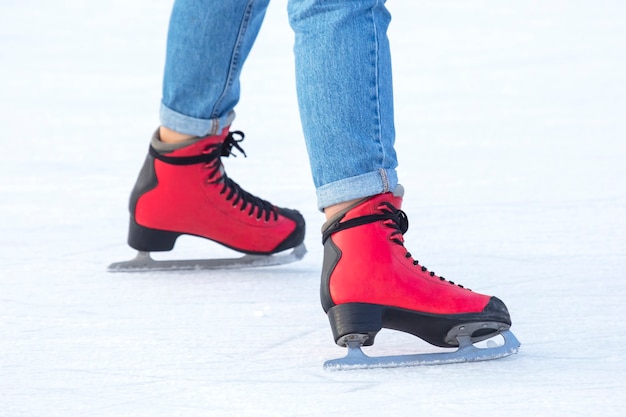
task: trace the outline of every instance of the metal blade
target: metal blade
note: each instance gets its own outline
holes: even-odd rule
[[[518,352],[520,343],[509,329],[501,333],[505,343],[500,346],[481,348],[474,346],[471,342],[469,336],[463,336],[458,338],[460,346],[456,351],[448,352],[390,356],[371,357],[363,353],[359,343],[349,343],[347,357],[326,361],[323,368],[330,370],[342,370],[357,369],[403,367],[413,366],[436,365],[493,360],[509,356]]]
[[[113,272],[138,272],[161,271],[179,271],[233,269],[262,267],[282,265],[297,261],[303,258],[307,251],[304,244],[300,244],[288,253],[283,253],[272,255],[252,255],[248,254],[241,257],[235,258],[202,259],[186,260],[155,260],[151,257],[149,252],[138,252],[137,256],[132,260],[114,263],[108,266],[108,271]]]

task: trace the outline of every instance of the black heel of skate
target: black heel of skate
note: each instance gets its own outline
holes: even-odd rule
[[[363,346],[371,346],[374,342],[375,335],[383,328],[383,307],[371,304],[355,303],[348,303],[333,306],[327,312],[334,338],[337,345],[344,347],[353,339],[359,339]]]
[[[147,252],[158,251],[168,251],[173,249],[176,239],[182,234],[180,233],[160,230],[147,228],[136,223],[136,221],[131,217],[129,227],[128,242],[129,246],[139,251]]]

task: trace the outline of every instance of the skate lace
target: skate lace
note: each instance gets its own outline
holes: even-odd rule
[[[246,153],[239,144],[245,137],[244,133],[240,131],[228,132],[228,134],[223,142],[209,145],[203,150],[202,154],[193,156],[183,157],[174,157],[160,154],[150,147],[150,154],[157,159],[169,164],[178,165],[189,165],[203,163],[205,167],[209,170],[207,181],[208,184],[223,184],[218,194],[225,195],[226,201],[231,201],[233,206],[237,206],[241,201],[240,211],[248,210],[248,215],[251,216],[256,212],[256,219],[260,220],[263,216],[265,221],[270,221],[270,219],[278,220],[279,213],[277,208],[269,202],[253,195],[245,190],[238,184],[227,176],[221,161],[221,157],[238,156],[233,153],[233,147],[240,152],[246,157]]]
[[[365,224],[381,221],[387,227],[393,229],[390,235],[390,240],[406,249],[405,258],[412,259],[411,253],[405,248],[403,235],[408,231],[409,223],[406,213],[387,202],[382,202],[377,208],[381,213],[363,216],[341,222],[336,222],[323,233],[322,240],[324,242],[333,234],[339,231]],[[437,276],[434,271],[429,271],[427,267],[421,265],[417,259],[413,259],[412,263],[415,267],[419,267],[422,272],[426,273],[432,277],[448,283],[471,291],[470,289],[447,279],[442,276]]]
[[[214,184],[222,183],[221,195],[228,193],[226,196],[227,201],[232,201],[233,206],[237,206],[241,202],[240,210],[245,211],[249,206],[248,215],[251,216],[256,212],[256,218],[261,219],[264,215],[265,221],[269,221],[273,217],[274,221],[278,219],[278,209],[269,202],[254,195],[246,191],[238,184],[226,175],[222,162],[220,157],[238,156],[232,152],[234,147],[246,157],[246,153],[239,144],[245,137],[244,133],[240,131],[233,131],[228,134],[223,143],[208,146],[206,150],[207,154],[214,155],[215,159],[206,165],[211,169],[207,182]]]

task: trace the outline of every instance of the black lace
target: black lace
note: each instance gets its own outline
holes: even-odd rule
[[[244,133],[240,131],[233,131],[228,134],[223,142],[207,146],[202,154],[193,156],[183,157],[174,157],[160,154],[151,147],[150,154],[155,158],[169,164],[178,165],[189,165],[193,164],[204,163],[206,168],[210,170],[207,182],[211,184],[217,184],[222,183],[223,185],[220,191],[220,195],[228,194],[225,197],[227,201],[232,201],[233,206],[237,206],[241,202],[240,211],[248,210],[248,215],[252,216],[256,212],[256,218],[260,219],[265,216],[265,221],[269,221],[273,217],[274,221],[278,219],[278,209],[269,202],[253,195],[242,188],[234,181],[226,175],[223,165],[221,161],[221,157],[237,156],[233,153],[233,148],[239,151],[246,157],[245,152],[239,144],[245,137]]]
[[[384,225],[393,229],[390,237],[393,242],[404,247],[404,242],[403,235],[408,231],[409,223],[405,212],[396,208],[390,203],[386,202],[382,202],[379,208],[381,212],[377,214],[363,216],[342,222],[338,221],[332,225],[323,233],[322,240],[324,242],[333,234],[339,231],[357,226],[375,222],[382,221]],[[451,284],[459,286],[461,288],[465,288],[464,286],[448,280],[442,276],[437,276],[434,271],[429,271],[426,267],[420,264],[415,258],[412,262],[414,266],[421,268],[422,272],[427,272],[431,277],[435,277],[442,281],[446,281]],[[411,252],[406,251],[405,256],[407,259],[412,258]]]

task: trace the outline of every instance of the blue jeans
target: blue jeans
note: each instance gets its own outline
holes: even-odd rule
[[[394,190],[397,183],[391,64],[389,47],[386,31],[391,18],[382,0],[290,0],[288,7],[290,23],[295,33],[294,47],[297,90],[301,121],[320,209],[349,200]],[[170,20],[161,109],[161,125],[176,131],[199,136],[216,133],[232,123],[240,92],[239,75],[260,28],[269,0],[176,0]]]

